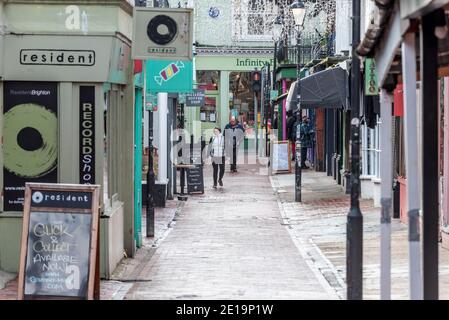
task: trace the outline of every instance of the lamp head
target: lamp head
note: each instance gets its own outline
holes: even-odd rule
[[[445,12],[444,9],[439,9],[436,13],[435,30],[434,32],[436,37],[441,40],[445,39],[449,33],[449,31],[448,20]]]
[[[298,26],[303,26],[304,24],[305,17],[306,13],[306,9],[303,1],[299,0],[296,1],[290,5],[290,10],[291,10],[295,21],[295,25]]]
[[[272,32],[273,40],[277,41],[281,36],[282,35],[283,25],[282,17],[278,16],[272,21]]]

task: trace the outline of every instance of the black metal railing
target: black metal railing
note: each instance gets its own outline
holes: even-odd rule
[[[313,60],[319,59],[323,59],[330,56],[333,56],[335,52],[335,34],[330,34],[329,36],[321,38],[302,39],[300,48],[301,52],[299,64],[304,65]],[[284,52],[284,58],[279,61],[280,64],[298,64],[298,59],[297,48],[294,44],[293,46],[287,48]]]

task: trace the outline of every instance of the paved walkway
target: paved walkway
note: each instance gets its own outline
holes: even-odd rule
[[[211,189],[210,167],[206,167],[206,191],[204,195],[190,196],[183,209],[176,219],[176,225],[160,244],[155,252],[136,277],[143,281],[134,283],[124,297],[126,299],[337,299],[336,295],[320,273],[311,269],[311,264],[294,243],[283,223],[276,195],[271,186],[269,177],[255,165],[247,166],[241,165],[237,174],[226,173],[224,180],[224,188],[216,190]]]
[[[312,257],[315,265],[331,285],[340,298],[345,299],[346,295],[346,225],[349,206],[349,198],[331,177],[327,177],[325,173],[320,173],[307,170],[303,172],[303,203],[294,203],[294,174],[273,176],[272,180],[273,188],[278,195],[282,214],[292,236],[308,256]],[[363,299],[380,300],[380,208],[374,208],[372,200],[360,200],[361,210],[364,217],[363,262]],[[392,299],[401,300],[409,300],[408,241],[408,226],[402,223],[397,218],[392,220],[392,239],[391,243],[392,255]],[[443,249],[440,244],[439,286],[440,299],[449,299],[449,250]]]

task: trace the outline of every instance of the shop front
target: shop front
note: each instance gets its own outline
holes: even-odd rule
[[[135,251],[134,228],[133,160],[134,156],[134,97],[133,70],[130,57],[132,22],[132,8],[127,1],[109,1],[108,7],[101,1],[72,1],[69,7],[65,1],[31,1],[10,1],[0,4],[4,16],[0,23],[6,32],[0,38],[0,47],[4,48],[0,55],[0,100],[4,106],[0,116],[3,144],[0,161],[3,168],[0,172],[0,184],[3,191],[0,206],[0,270],[17,273],[19,260],[24,194],[24,186],[26,182],[97,184],[101,186],[100,260],[101,276],[108,278],[125,253],[132,257]],[[79,16],[81,25],[78,30],[76,20]],[[90,17],[96,17],[91,21],[86,21]]]
[[[260,72],[266,65],[273,65],[274,61],[271,53],[264,52],[263,54],[257,54],[251,55],[247,53],[239,55],[237,53],[217,55],[207,54],[205,50],[198,49],[198,54],[195,59],[197,76],[196,76],[198,88],[206,90],[206,102],[204,107],[192,110],[189,121],[195,121],[202,124],[196,128],[196,134],[203,134],[207,142],[215,126],[223,129],[229,122],[230,118],[234,116],[243,125],[248,129],[248,135],[254,133],[256,125],[261,126],[261,98],[260,93],[254,94],[251,75],[256,70]]]

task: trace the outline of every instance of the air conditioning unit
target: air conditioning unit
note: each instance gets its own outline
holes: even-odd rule
[[[181,8],[156,8],[134,7],[134,23],[132,53],[132,58],[142,60],[154,60],[191,61],[193,57],[193,10]]]

